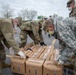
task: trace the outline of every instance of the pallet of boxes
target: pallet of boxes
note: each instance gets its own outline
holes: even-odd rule
[[[12,72],[13,72],[24,75],[62,75],[62,71],[63,69],[61,65],[56,65],[54,62],[54,61],[57,57],[59,53],[59,50],[55,49],[54,48],[54,44],[56,40],[53,41],[51,46],[47,46],[33,45],[27,46],[29,45],[25,46],[24,50],[25,48],[24,52],[27,57],[26,59],[23,59],[19,57],[12,57],[11,60],[11,66]]]

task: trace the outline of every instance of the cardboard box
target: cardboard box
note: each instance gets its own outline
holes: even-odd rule
[[[48,54],[48,55],[46,59],[47,60],[54,60],[54,50],[51,50]]]
[[[36,44],[38,45],[33,45],[36,47],[32,50],[35,52],[42,46],[40,45]]]
[[[26,50],[34,45],[33,41],[32,43],[25,45],[24,49]]]
[[[34,51],[31,51],[29,50],[27,54],[28,56]]]
[[[43,53],[45,50],[46,46],[42,46],[35,52],[39,53]]]
[[[59,50],[55,49],[53,50],[51,50],[48,55],[46,59],[46,60],[50,60],[53,61],[57,59],[55,58],[57,58],[59,54]]]
[[[28,50],[26,51],[24,51],[24,53],[25,55],[29,53],[30,52],[32,51]]]
[[[55,65],[53,61],[48,61],[46,60],[43,66],[43,75],[62,75],[62,66],[58,65]]]
[[[32,50],[26,50],[26,51],[24,51],[25,54],[27,57],[35,57],[36,58],[38,58],[41,54],[42,51],[41,49],[43,49],[40,45],[35,45],[31,47]],[[37,53],[38,51],[39,53]],[[41,49],[40,48],[41,48]]]
[[[12,57],[11,60],[11,68],[12,72],[14,72],[20,74],[24,74],[25,75],[26,71],[26,69],[25,71],[26,67],[25,64],[26,60],[19,57]]]
[[[50,47],[47,46],[44,51],[40,56],[39,58],[41,59],[45,59],[49,57],[48,56],[51,51]]]
[[[51,57],[50,55],[50,60],[54,60],[52,61],[56,60],[59,54],[59,50],[58,49],[54,49],[52,52]]]
[[[50,60],[50,58],[51,54],[49,53],[46,58],[46,60]]]
[[[31,57],[29,56],[33,53],[33,49],[36,47],[34,46],[30,47],[32,50],[25,50],[24,53],[27,57]]]
[[[46,59],[47,58],[47,54],[43,53],[42,53],[39,58],[40,59]]]
[[[31,46],[33,47],[28,47],[32,50],[32,52],[35,47],[35,45]]]
[[[46,59],[46,60],[50,60],[53,61],[57,59],[55,58],[57,58],[59,54],[59,50],[57,49],[53,49],[55,50],[51,50],[48,55]]]
[[[51,46],[46,46],[44,52],[44,53],[48,53],[46,52],[50,50],[47,50],[51,48]]]
[[[44,61],[45,60],[38,59],[32,58],[34,59],[29,58],[26,62],[26,75],[43,75],[42,72],[43,72],[42,68]]]
[[[29,56],[30,59],[35,53],[36,52],[32,52]]]
[[[32,58],[39,58],[39,56],[43,53],[39,53],[35,52],[31,57]]]
[[[24,55],[25,54],[27,58],[29,58],[29,54],[31,54],[33,52],[29,50],[26,51],[24,51]]]

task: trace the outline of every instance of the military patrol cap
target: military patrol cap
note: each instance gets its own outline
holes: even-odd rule
[[[67,3],[67,7],[70,7],[70,5],[73,1],[75,4],[75,0],[69,0]]]

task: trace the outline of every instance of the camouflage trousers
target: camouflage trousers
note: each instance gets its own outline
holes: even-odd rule
[[[6,55],[4,50],[0,50],[0,61],[4,61],[6,59]]]
[[[76,54],[75,56],[74,67],[73,75],[76,75]]]
[[[6,59],[6,55],[3,44],[2,43],[1,41],[0,43],[0,62],[5,60]]]
[[[65,66],[64,71],[64,75],[76,75],[76,54],[74,60],[72,63],[72,68],[66,68]]]
[[[74,64],[73,64],[73,61],[72,61],[73,59],[70,59],[70,58],[69,59],[64,61],[65,64],[69,64],[70,65],[70,67],[65,67],[63,68],[63,72],[64,74],[63,75],[76,75],[75,71],[76,72],[76,70],[74,71]],[[63,42],[60,41],[59,44],[60,46],[59,45],[60,53],[62,53],[65,50],[65,44]],[[62,55],[62,54],[61,54]],[[76,60],[75,60],[76,61]],[[75,73],[75,74],[74,74]]]
[[[64,74],[62,75],[73,75],[73,68],[69,68],[65,67],[63,68],[63,72]]]
[[[6,58],[6,55],[4,50],[0,50],[0,75],[1,75],[2,65],[2,64]]]

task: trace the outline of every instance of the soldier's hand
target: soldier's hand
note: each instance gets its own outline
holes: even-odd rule
[[[26,49],[32,51],[32,49],[30,48],[28,48]]]
[[[44,45],[45,46],[47,45],[43,42],[40,42],[40,45],[43,46]]]
[[[60,55],[58,55],[55,61],[58,65],[60,65],[64,64],[64,62],[58,58],[60,58]]]

